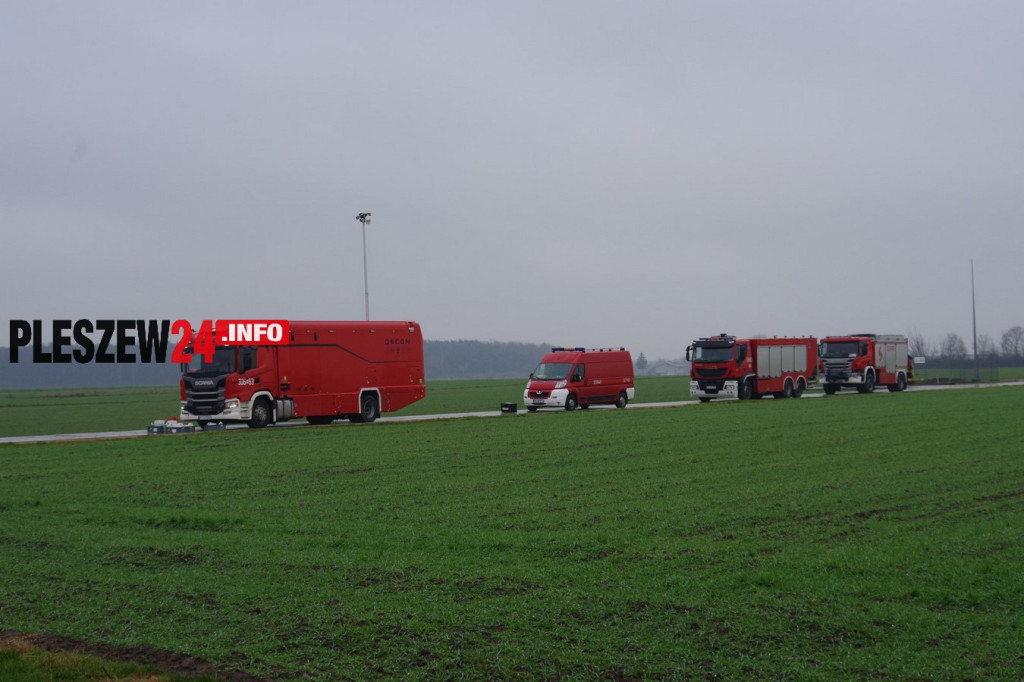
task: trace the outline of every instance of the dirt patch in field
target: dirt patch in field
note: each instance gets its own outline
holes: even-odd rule
[[[147,646],[119,646],[47,634],[27,634],[0,630],[0,647],[23,651],[37,649],[53,652],[64,652],[91,656],[107,660],[155,666],[164,671],[183,676],[198,676],[203,675],[230,682],[267,682],[267,678],[262,678],[238,671],[224,670],[200,658]]]

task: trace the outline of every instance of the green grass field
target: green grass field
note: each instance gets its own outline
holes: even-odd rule
[[[177,416],[179,412],[179,397],[177,385],[153,387],[80,388],[64,389],[0,389],[0,437],[145,429],[154,420]],[[526,379],[477,381],[431,381],[428,385],[426,398],[398,412],[385,415],[416,415],[498,411],[502,402],[518,402],[521,408]],[[689,381],[688,377],[641,377],[637,379],[637,403],[689,400]]]
[[[1024,380],[1024,366],[984,367],[976,369],[970,366],[956,368],[938,368],[921,365],[914,368],[914,381],[921,384],[936,383],[958,383],[969,384],[975,382],[975,375],[981,383],[1007,382]]]
[[[641,409],[597,410],[440,421],[226,432],[59,444],[0,445],[0,630],[49,633],[125,646],[147,646],[202,657],[223,668],[271,678],[348,679],[1019,679],[1022,662],[1024,529],[1024,386]]]

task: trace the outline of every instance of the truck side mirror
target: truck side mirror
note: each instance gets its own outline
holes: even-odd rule
[[[685,357],[686,361],[690,361],[691,359],[691,354],[693,347],[692,345],[686,347],[685,353]]]

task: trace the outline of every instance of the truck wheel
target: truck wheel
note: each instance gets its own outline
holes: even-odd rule
[[[838,391],[838,387],[834,384],[825,383],[823,386],[823,390],[826,395],[834,395]]]
[[[897,378],[896,384],[887,385],[888,390],[891,392],[900,392],[906,390],[906,378],[904,374],[900,373]]]
[[[794,393],[793,382],[789,379],[787,379],[784,384],[784,388],[781,397],[785,399],[793,398]]]
[[[865,378],[864,383],[858,386],[858,392],[866,394],[867,393],[872,393],[875,388],[875,377],[873,372],[867,372]]]
[[[628,402],[628,398],[625,392],[620,392],[620,393],[615,404],[616,408],[620,409],[625,408]]]
[[[360,414],[352,416],[352,421],[360,423],[373,423],[379,416],[379,408],[376,396],[370,393],[362,395],[360,402]]]
[[[578,405],[577,399],[574,394],[569,394],[566,399],[564,407],[566,411],[572,411],[576,409]]]
[[[753,382],[748,379],[743,381],[740,387],[738,396],[740,400],[748,400],[754,398],[754,389]]]
[[[257,400],[252,409],[251,417],[248,424],[251,428],[263,428],[267,426],[271,423],[273,414],[270,404],[266,399],[261,398]]]
[[[533,412],[535,412],[539,409],[535,406],[527,406],[527,410],[532,413]]]
[[[791,397],[797,398],[801,397],[806,387],[806,385],[802,377],[798,379],[796,387]]]

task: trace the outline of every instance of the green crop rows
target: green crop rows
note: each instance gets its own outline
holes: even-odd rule
[[[609,679],[1016,679],[1021,673],[1024,624],[1024,422],[1023,386],[647,409],[597,410],[421,422],[207,433],[64,444],[0,445],[0,630],[49,633],[122,645],[144,645],[203,657],[224,668],[269,677],[327,679]]]

